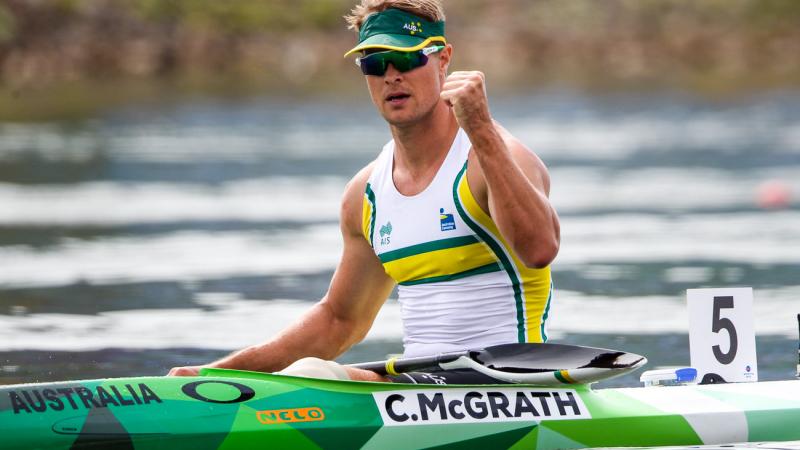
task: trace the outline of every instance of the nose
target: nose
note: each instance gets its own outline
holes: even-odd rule
[[[384,77],[384,81],[388,84],[398,81],[402,78],[402,72],[396,69],[392,63],[388,63]]]

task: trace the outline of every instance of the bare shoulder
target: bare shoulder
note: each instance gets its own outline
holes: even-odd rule
[[[547,195],[549,195],[550,187],[550,177],[546,166],[536,153],[514,136],[498,122],[494,121],[495,128],[503,139],[514,160],[533,183],[544,190]]]
[[[340,216],[342,231],[351,234],[361,234],[361,228],[363,208],[363,201],[367,183],[375,165],[375,160],[362,169],[349,181],[345,187],[341,205]]]

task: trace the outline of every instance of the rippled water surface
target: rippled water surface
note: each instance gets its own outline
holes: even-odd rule
[[[273,335],[325,292],[341,248],[337,222],[339,197],[348,178],[374,157],[390,135],[368,104],[296,103],[266,98],[244,103],[207,102],[162,109],[125,109],[80,122],[28,124],[0,123],[0,383],[163,373],[173,366],[206,361]],[[541,156],[552,172],[552,198],[562,221],[562,248],[554,267],[556,291],[549,327],[553,341],[624,349],[649,356],[651,366],[689,364],[685,289],[706,286],[753,286],[761,379],[782,379],[794,375],[800,286],[800,92],[781,92],[713,102],[677,95],[591,97],[566,93],[533,94],[494,100],[493,115]],[[342,357],[343,362],[377,358],[402,350],[399,305],[389,299],[366,340]],[[783,208],[769,208],[763,203],[775,188],[789,197]],[[637,373],[607,385],[636,385]]]

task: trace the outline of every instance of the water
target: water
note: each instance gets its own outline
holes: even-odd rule
[[[306,103],[264,98],[245,103],[201,102],[166,108],[128,108],[86,121],[0,125],[0,383],[161,374],[176,365],[204,363],[237,348],[269,338],[324,294],[341,249],[337,220],[339,197],[349,177],[376,155],[389,133],[366,100],[360,103]],[[797,316],[800,306],[800,92],[782,92],[709,102],[678,94],[586,96],[567,92],[548,92],[493,100],[493,115],[541,156],[551,170],[553,200],[562,221],[562,248],[554,267],[556,291],[549,327],[552,341],[623,349],[649,356],[650,367],[689,364],[685,289],[706,286],[754,286],[754,315],[761,379],[785,379],[795,374]],[[365,341],[340,358],[346,362],[377,359],[402,350],[399,306],[390,298]],[[769,181],[781,183],[795,198],[787,208],[771,210],[758,206],[758,192]],[[636,385],[638,373],[603,384],[607,386]]]

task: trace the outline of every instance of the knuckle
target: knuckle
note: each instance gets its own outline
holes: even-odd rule
[[[174,368],[171,374],[177,376],[188,376],[193,374],[190,368],[186,367],[177,367],[179,368]]]

